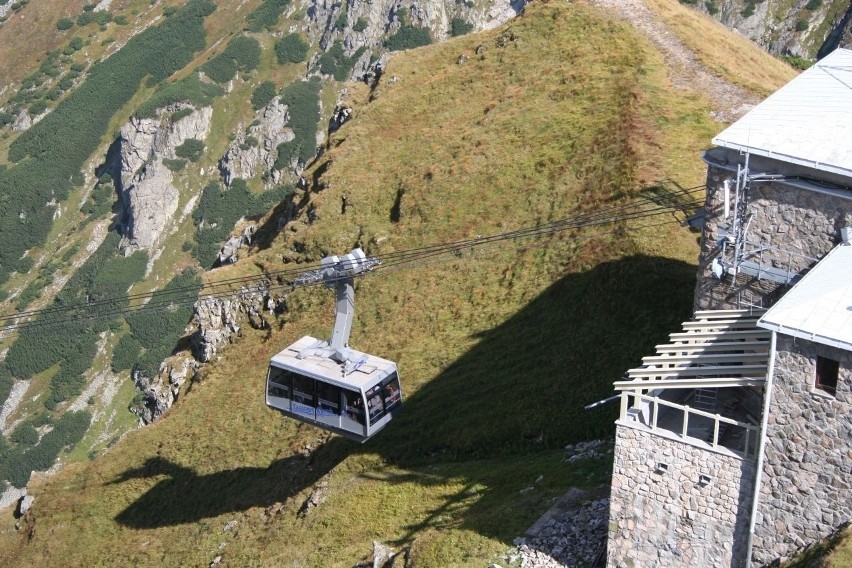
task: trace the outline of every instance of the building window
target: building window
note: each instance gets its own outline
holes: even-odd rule
[[[839,368],[839,362],[822,356],[818,356],[816,367],[815,388],[835,396],[837,387]]]

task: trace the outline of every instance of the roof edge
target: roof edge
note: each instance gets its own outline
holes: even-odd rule
[[[795,157],[790,155],[734,143],[717,137],[712,138],[711,143],[717,146],[754,154],[811,168],[820,171],[824,171],[848,177],[852,177],[852,169]]]
[[[757,326],[777,333],[790,336],[841,349],[847,351],[852,351],[852,343],[841,341],[817,334],[812,333],[796,328],[786,327],[782,325],[770,322],[758,321]]]

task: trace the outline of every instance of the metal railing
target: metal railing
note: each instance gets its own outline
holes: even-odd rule
[[[653,432],[658,433],[663,431],[679,435],[684,442],[695,445],[695,441],[700,441],[710,445],[713,449],[724,448],[743,458],[755,458],[757,451],[760,429],[758,425],[743,422],[714,413],[707,412],[691,407],[687,404],[680,404],[664,400],[655,395],[646,395],[636,391],[623,391],[621,395],[621,408],[620,419],[624,422],[634,422],[646,426]],[[708,440],[689,435],[690,417],[697,417],[711,420],[713,425],[712,434]],[[682,412],[682,420],[678,431],[663,427],[658,425],[661,407],[674,409]],[[731,446],[735,444],[719,444],[721,434],[731,427],[743,428],[745,437],[741,448]],[[647,403],[647,413],[639,407]],[[629,397],[634,398],[634,405],[630,405]],[[646,420],[642,421],[643,414]]]
[[[739,271],[763,279],[769,280],[782,284],[788,285],[796,282],[818,259],[802,253],[774,247],[764,244],[746,240],[743,244],[740,259],[738,263]]]

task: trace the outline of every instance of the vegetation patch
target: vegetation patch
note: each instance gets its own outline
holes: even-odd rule
[[[293,193],[293,186],[280,186],[256,196],[250,192],[244,180],[236,178],[228,190],[218,182],[211,182],[204,188],[197,207],[193,213],[193,217],[196,227],[196,245],[193,249],[193,253],[203,267],[211,267],[215,262],[222,244],[228,237],[236,222],[242,217],[260,215]]]
[[[330,75],[336,80],[343,81],[347,79],[354,65],[364,52],[366,48],[360,48],[350,57],[346,56],[343,49],[342,42],[336,41],[327,52],[323,53],[319,60],[319,64],[320,70],[323,74]]]
[[[277,149],[278,153],[273,168],[280,170],[288,167],[294,159],[302,164],[308,163],[316,154],[316,130],[320,115],[319,96],[322,85],[319,79],[313,78],[308,81],[296,81],[283,89],[279,101],[289,106],[290,120],[288,124],[292,129],[294,134],[294,139],[279,145]]]
[[[121,309],[127,305],[127,289],[144,275],[147,258],[141,251],[125,258],[118,254],[119,235],[111,233],[97,250],[58,293],[52,310],[39,315],[36,327],[23,328],[7,353],[6,364],[11,375],[23,379],[27,379],[58,364],[58,369],[51,379],[51,389],[43,403],[49,408],[80,393],[85,382],[84,373],[92,366],[100,333],[109,328],[111,321],[117,321]],[[80,305],[89,306],[83,314],[62,308]],[[95,317],[88,318],[80,316],[93,313]]]
[[[127,368],[127,363],[135,353],[137,358],[132,368],[150,378],[155,377],[162,362],[168,357],[184,333],[184,329],[191,318],[194,310],[193,303],[197,296],[201,281],[193,269],[185,269],[182,273],[174,277],[162,290],[155,292],[146,306],[127,314],[124,318],[130,327],[130,339],[120,341],[121,351],[116,348],[118,361],[113,357],[113,368]]]
[[[246,18],[248,31],[255,32],[259,32],[265,29],[270,30],[274,29],[277,25],[280,16],[284,9],[290,4],[290,0],[265,0],[252,12]]]
[[[50,468],[62,450],[72,447],[83,437],[91,422],[91,413],[83,412],[68,412],[58,419],[51,430],[43,436],[37,445],[31,447],[15,448],[10,446],[0,437],[0,479],[6,480],[16,487],[24,488],[29,480],[32,471],[42,471]]]
[[[472,31],[474,26],[465,20],[464,18],[454,17],[451,21],[450,33],[452,37],[456,37],[464,35]]]
[[[201,70],[216,83],[226,83],[232,79],[237,72],[247,73],[257,68],[260,63],[260,45],[256,39],[245,36],[238,36],[230,41],[223,52],[202,66]]]
[[[182,159],[177,159],[163,158],[162,161],[163,163],[170,171],[175,173],[181,171],[186,167],[187,161]]]
[[[191,0],[160,25],[148,29],[135,36],[120,50],[102,62],[92,66],[86,81],[42,120],[20,135],[9,147],[8,157],[16,165],[0,171],[0,201],[15,204],[0,208],[0,283],[4,282],[10,273],[21,268],[21,259],[25,251],[44,242],[52,223],[53,209],[44,205],[53,199],[64,200],[76,180],[81,180],[80,168],[100,144],[112,117],[135,93],[144,77],[150,76],[159,81],[186,65],[205,44],[204,19],[216,6],[206,0]]]
[[[392,36],[385,40],[385,47],[390,51],[396,51],[416,48],[430,44],[432,40],[428,28],[419,28],[408,25],[402,27]]]
[[[144,103],[138,108],[135,114],[142,118],[155,116],[158,109],[179,103],[187,103],[197,108],[208,106],[212,103],[213,99],[224,94],[224,88],[214,83],[209,83],[201,81],[197,73],[193,73],[184,78],[173,83],[164,84]],[[172,116],[173,123],[193,113],[193,108],[187,108],[176,111]]]
[[[252,92],[251,102],[253,109],[257,111],[264,107],[276,96],[277,90],[274,82],[270,81],[264,81]]]
[[[201,140],[191,138],[186,140],[180,145],[175,148],[175,152],[178,157],[187,159],[193,162],[197,162],[203,154],[205,147],[204,142]]]
[[[309,48],[308,44],[299,33],[293,33],[283,37],[276,42],[275,47],[275,51],[277,59],[280,64],[297,63],[304,61],[307,55]]]

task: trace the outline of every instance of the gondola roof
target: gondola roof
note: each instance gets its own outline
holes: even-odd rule
[[[344,376],[343,365],[328,358],[310,355],[302,359],[296,357],[301,351],[314,345],[318,340],[309,336],[305,336],[271,358],[271,363],[289,369],[298,369],[320,378],[327,378],[341,383],[359,387],[365,390],[375,385],[380,378],[396,370],[396,363],[385,359],[349,348],[355,362],[364,361],[355,370]]]

